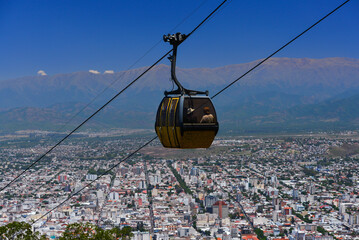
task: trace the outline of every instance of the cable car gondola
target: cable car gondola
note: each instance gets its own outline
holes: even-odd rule
[[[183,34],[177,33],[173,35],[168,34],[163,37],[164,41],[173,45],[173,54],[168,58],[171,62],[171,80],[177,85],[178,89],[170,92],[165,91],[165,96],[159,106],[156,117],[155,130],[163,146],[169,148],[209,148],[211,145],[218,131],[219,125],[217,119],[216,112],[211,100],[208,95],[208,91],[204,92],[185,89],[177,79],[175,73],[177,50],[178,45],[187,37]]]

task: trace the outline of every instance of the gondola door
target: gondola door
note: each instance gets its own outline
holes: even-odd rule
[[[162,101],[158,110],[155,127],[156,131],[157,134],[164,147],[170,147],[171,145],[168,138],[167,127],[167,110],[169,105],[170,99],[171,98],[164,98]]]
[[[176,120],[178,112],[178,106],[179,98],[177,97],[175,98],[170,98],[170,100],[167,111],[167,125],[166,123],[167,129],[168,137],[171,147],[177,148],[180,147],[176,132],[177,132],[175,128],[179,126],[176,126]]]

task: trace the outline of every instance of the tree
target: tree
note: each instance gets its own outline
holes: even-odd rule
[[[60,240],[65,240],[76,239],[80,240],[91,239],[95,240],[96,239],[101,239],[96,237],[98,236],[96,235],[102,235],[103,230],[98,227],[97,226],[90,223],[74,223],[68,225],[60,238]]]
[[[68,225],[59,240],[111,240],[115,240],[119,239],[124,240],[130,239],[133,235],[132,228],[127,226],[122,229],[116,228],[109,230],[104,230],[97,226],[93,224],[86,222],[88,223],[74,223]]]
[[[264,236],[264,232],[259,228],[255,228],[254,231],[256,234],[258,238],[258,239],[263,240],[267,240],[267,238],[268,237]]]
[[[317,231],[323,234],[324,236],[326,232],[327,234],[327,232],[323,227],[319,226],[317,227]]]
[[[120,239],[124,240],[131,239],[132,235],[133,237],[132,228],[128,226],[126,226],[121,229],[121,230],[118,228],[114,228],[110,230],[110,232],[114,238],[115,239]]]
[[[239,211],[238,213],[237,211],[233,213],[229,213],[229,215],[228,215],[230,219],[239,219],[240,217]]]
[[[43,240],[47,239],[45,235],[40,235],[39,231],[34,233],[32,230],[32,226],[28,223],[22,222],[13,222],[1,227],[0,228],[0,239],[9,240],[17,239],[36,240]]]

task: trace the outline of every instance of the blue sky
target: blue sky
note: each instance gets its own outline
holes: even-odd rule
[[[162,39],[162,35],[168,33],[185,18],[186,20],[172,32],[188,33],[211,11],[222,1],[214,0],[184,0],[180,1],[166,0],[150,1],[146,0],[110,1],[106,0],[96,1],[88,0],[36,1],[0,0],[0,80],[32,75],[36,75],[38,70],[43,70],[49,75],[94,69],[102,72],[106,70],[120,71],[125,70]],[[216,15],[185,42],[180,46],[179,53],[178,66],[183,68],[214,67],[248,62],[265,57],[344,1],[340,0],[231,0]],[[277,57],[313,58],[342,57],[359,58],[359,1],[351,0],[348,4],[280,53]],[[134,67],[148,66],[170,48],[168,43],[161,42]],[[168,60],[161,63],[168,64]],[[190,15],[197,8],[199,9]]]

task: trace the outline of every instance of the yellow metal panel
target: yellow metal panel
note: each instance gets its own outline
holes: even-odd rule
[[[162,124],[162,114],[163,114],[162,110],[163,106],[165,103],[165,101],[163,101],[161,108],[160,117],[160,121],[159,126],[161,127],[156,127],[156,132],[159,137],[159,138],[161,142],[164,147],[171,147],[171,144],[168,136],[167,125],[163,125]],[[167,120],[168,106],[170,102],[170,101],[167,102],[166,113],[165,112],[166,116],[165,124],[167,123]]]
[[[159,139],[164,147],[166,147],[165,138],[163,135],[163,131],[162,131],[161,127],[157,127],[155,128],[156,132],[156,133],[159,138]]]
[[[170,112],[171,108],[170,109],[172,102],[172,98],[170,98],[168,102],[168,104],[166,112],[166,124],[165,128],[166,128],[167,137],[170,147],[176,147],[173,144],[173,140],[171,134],[171,130],[169,126],[170,122],[169,120],[170,116]]]
[[[182,141],[181,128],[180,127],[176,127],[175,131],[176,129],[176,134],[178,142],[179,149],[180,147],[181,149]]]
[[[165,127],[156,127],[156,132],[161,142],[164,147],[171,147],[171,145],[169,143],[167,131],[167,128]]]
[[[168,137],[171,147],[176,148],[180,147],[176,139],[175,126],[176,112],[176,110],[178,103],[178,99],[180,98],[171,98],[167,109],[167,122],[166,120],[167,125],[167,129]],[[173,123],[170,122],[170,116],[172,108],[174,112]],[[173,107],[172,105],[173,103]]]
[[[214,139],[216,134],[215,131],[185,131],[183,135],[181,144],[181,148],[209,148],[211,145]]]
[[[174,144],[176,147],[180,147],[180,144],[178,140],[177,129],[176,122],[180,122],[175,120],[178,118],[177,113],[177,109],[179,105],[179,98],[174,98],[173,100],[177,101],[176,102],[174,110],[174,114],[173,125],[172,132],[174,139]]]
[[[166,133],[162,133],[162,136],[164,136],[161,141],[163,146],[169,148],[209,148],[211,145],[216,135],[214,131],[185,131],[182,137],[180,127],[176,127],[175,130],[178,137],[178,145],[170,145],[167,136],[169,135]]]

